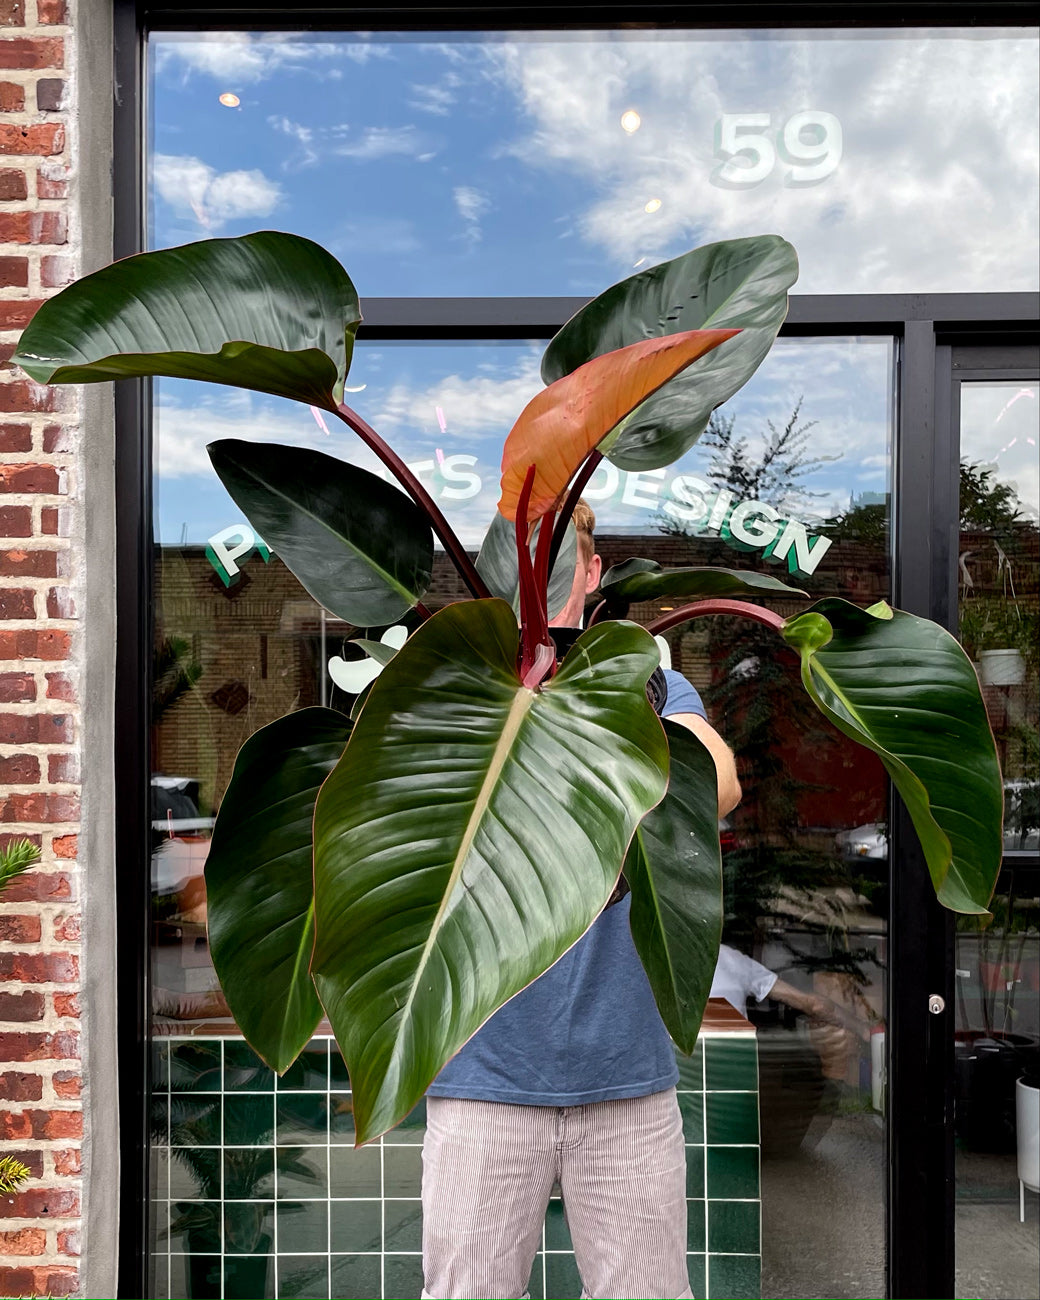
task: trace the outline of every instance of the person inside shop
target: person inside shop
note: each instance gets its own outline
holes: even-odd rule
[[[630,895],[608,905],[587,934],[541,977],[502,1007],[443,1069],[427,1093],[427,1128],[423,1151],[423,1257],[425,1298],[525,1296],[550,1194],[559,1183],[585,1295],[589,1297],[688,1297],[685,1148],[676,1090],[678,1074],[673,1047],[633,944],[629,927]],[[679,673],[668,670],[662,715],[690,729],[706,745],[716,764],[720,818],[736,807],[741,795],[733,753],[709,723],[697,690]],[[599,585],[601,562],[593,546],[594,514],[584,502],[573,514],[580,544],[571,595],[553,625],[579,626],[588,595]]]

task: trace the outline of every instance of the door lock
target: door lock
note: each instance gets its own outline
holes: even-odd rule
[[[934,1015],[941,1014],[945,1009],[945,1001],[943,997],[937,994],[931,994],[928,1000],[928,1008],[930,1013]]]

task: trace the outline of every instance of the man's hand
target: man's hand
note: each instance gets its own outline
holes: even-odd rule
[[[735,758],[730,748],[715,729],[700,715],[690,713],[668,714],[669,720],[685,727],[695,734],[709,751],[716,765],[718,781],[718,808],[720,817],[726,816],[740,801],[742,793],[736,769]]]

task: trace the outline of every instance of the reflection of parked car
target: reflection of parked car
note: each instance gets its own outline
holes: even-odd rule
[[[841,858],[857,858],[886,859],[888,851],[886,826],[882,823],[870,823],[837,833],[835,843]]]

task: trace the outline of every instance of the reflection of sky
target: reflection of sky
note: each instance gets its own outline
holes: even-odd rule
[[[1022,514],[1034,520],[1040,520],[1040,389],[1036,383],[1023,384],[1015,382],[967,382],[961,385],[961,458],[993,468],[993,480],[1013,486],[1021,505]]]
[[[349,384],[366,386],[349,400],[418,472],[465,543],[476,548],[496,509],[501,445],[518,413],[541,386],[538,369],[542,347],[540,343],[460,344],[360,344],[356,351]],[[883,339],[813,341],[781,339],[752,380],[727,404],[726,413],[736,418],[735,432],[750,439],[752,458],[770,422],[782,429],[801,399],[800,424],[811,424],[809,453],[824,460],[806,484],[815,499],[790,512],[805,520],[844,509],[853,496],[887,491],[891,344]],[[213,386],[163,380],[157,386],[157,526],[163,543],[199,542],[242,518],[210,469],[204,446],[217,438],[234,437],[307,446],[376,470],[379,464],[347,428],[326,414],[327,435],[305,407],[276,398]],[[700,444],[669,469],[637,476],[600,470],[588,490],[602,531],[647,531],[657,528],[677,473],[704,474],[712,456]]]
[[[717,238],[776,230],[796,244],[803,264],[799,292],[973,291],[1027,289],[1037,285],[1037,44],[1030,34],[992,30],[889,34],[861,31],[853,35],[601,33],[503,39],[448,36],[307,38],[237,33],[153,38],[153,230],[158,246],[270,225],[315,237],[342,260],[363,295],[591,293],[643,264]],[[723,174],[716,145],[729,131],[752,144]],[[803,113],[824,115],[792,135],[785,127]],[[622,130],[621,115],[634,108],[641,119],[637,131]],[[757,156],[764,160],[754,184],[740,174]],[[217,96],[230,90],[240,106],[221,107]]]

